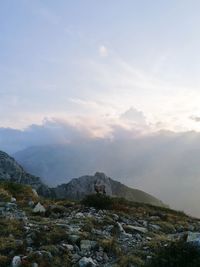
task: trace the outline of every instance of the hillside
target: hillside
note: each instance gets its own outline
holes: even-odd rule
[[[163,204],[161,201],[150,195],[140,190],[133,189],[126,186],[118,182],[113,180],[102,173],[97,173],[93,176],[83,176],[76,179],[72,179],[69,183],[60,185],[54,188],[50,188],[46,185],[42,183],[41,179],[30,174],[25,171],[14,159],[4,152],[0,151],[0,180],[4,180],[32,186],[39,193],[44,196],[59,198],[64,198],[76,200],[80,200],[87,195],[95,192],[95,184],[99,182],[99,185],[104,186],[106,191],[105,193],[110,196],[115,197],[124,197],[128,200],[147,203],[154,205],[158,205],[162,206]]]
[[[104,188],[105,194],[114,197],[118,197],[118,198],[122,197],[130,201],[141,202],[159,206],[165,206],[162,202],[156,198],[140,190],[130,188],[108,177],[103,173],[96,172],[94,176],[83,176],[79,178],[72,179],[69,183],[60,185],[52,189],[53,194],[57,198],[65,198],[75,200],[79,200],[83,198],[87,195],[96,193],[95,186],[99,186]]]
[[[183,213],[161,207],[157,207],[145,204],[130,202],[124,200],[101,195],[90,195],[82,202],[73,202],[66,200],[61,201],[42,199],[34,195],[31,191],[29,186],[4,182],[0,184],[0,224],[4,227],[0,227],[0,267],[7,267],[90,267],[128,267],[132,266],[137,267],[158,267],[179,266],[183,267],[200,266],[198,265],[191,265],[199,255],[199,250],[194,247],[190,247],[193,242],[197,242],[200,235],[200,220],[188,216]],[[169,265],[165,259],[166,255],[162,254],[162,259],[166,264],[158,265],[154,265],[155,260],[159,257],[160,249],[169,248],[176,243],[179,249],[185,248],[187,253],[187,258],[180,257],[181,253],[185,254],[183,249],[176,256],[176,251],[173,251],[173,259],[169,253],[168,260],[175,261],[181,258],[185,261],[183,265]],[[105,207],[100,209],[98,206]]]
[[[199,188],[200,166],[200,135],[194,132],[178,134],[163,131],[154,135],[126,140],[112,140],[103,139],[84,141],[85,142],[78,141],[67,144],[38,146],[36,147],[30,147],[13,155],[16,159],[26,170],[35,175],[40,177],[47,183],[52,186],[69,182],[72,178],[81,176],[85,174],[92,174],[98,171],[104,172],[109,176],[131,187],[136,187],[155,195],[160,199],[169,204],[172,208],[183,210],[194,216],[200,216],[200,208],[196,203],[200,202]]]
[[[35,176],[28,173],[16,162],[14,158],[10,157],[6,152],[0,151],[0,180],[4,180],[6,181],[13,182],[21,184],[29,185],[35,189],[40,193],[44,195],[47,194],[49,190],[47,186],[43,184],[40,178]]]

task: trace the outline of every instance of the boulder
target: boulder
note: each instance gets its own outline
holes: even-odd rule
[[[187,238],[186,242],[191,243],[195,245],[200,246],[200,233],[198,232],[193,233],[195,232],[188,232]]]
[[[20,267],[22,264],[21,257],[19,256],[14,256],[13,260],[12,261],[12,265],[10,266],[15,267]]]
[[[45,213],[46,211],[45,207],[44,207],[39,201],[35,207],[34,206],[33,212],[36,213]]]
[[[96,241],[86,240],[81,240],[80,245],[81,251],[89,251],[94,248],[97,244],[97,242]]]
[[[79,267],[93,267],[97,266],[91,257],[87,258],[88,257],[84,257],[80,259],[79,262]]]
[[[148,230],[144,227],[135,226],[129,225],[127,225],[123,228],[125,228],[125,230],[133,232],[137,232],[142,233],[144,234],[148,232]]]

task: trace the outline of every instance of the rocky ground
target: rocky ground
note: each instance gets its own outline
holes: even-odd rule
[[[19,185],[15,186],[11,184],[0,184],[0,267],[11,266],[16,267],[25,266],[40,267],[57,266],[63,267],[67,266],[76,267],[95,266],[110,267],[125,266],[137,267],[144,266],[154,255],[159,247],[167,246],[171,242],[180,238],[189,241],[198,240],[198,233],[200,230],[200,220],[188,216],[181,212],[177,212],[169,209],[118,200],[112,201],[112,206],[108,206],[109,202],[105,202],[105,209],[91,207],[91,202],[83,204],[67,201],[55,201],[47,199],[41,199],[37,195],[31,188]]]

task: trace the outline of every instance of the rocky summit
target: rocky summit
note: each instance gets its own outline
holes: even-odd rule
[[[57,198],[66,198],[74,200],[79,200],[90,194],[99,193],[105,194],[112,197],[122,197],[128,200],[133,201],[152,204],[152,205],[163,206],[165,205],[162,202],[156,198],[140,190],[130,188],[108,177],[103,173],[98,172],[93,176],[83,176],[79,178],[72,179],[69,183],[60,185],[52,189],[53,194]]]

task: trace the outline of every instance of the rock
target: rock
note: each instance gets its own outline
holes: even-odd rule
[[[80,240],[80,236],[75,234],[73,234],[69,236],[69,240],[74,244]]]
[[[195,245],[200,246],[200,233],[199,232],[195,233],[191,232],[188,232],[188,234],[186,242],[191,243]]]
[[[162,228],[158,225],[152,224],[150,224],[150,228],[153,230],[160,231],[161,229]]]
[[[131,231],[135,232],[133,231],[139,232],[144,234],[148,232],[148,230],[146,228],[137,226],[127,225],[123,228],[126,228],[124,229],[133,232]]]
[[[84,218],[85,216],[82,212],[78,212],[77,214],[76,212],[75,218]]]
[[[9,211],[14,211],[17,207],[18,206],[14,203],[8,202],[6,204],[6,210]]]
[[[70,251],[73,251],[74,250],[74,246],[69,244],[62,244],[63,247]]]
[[[45,213],[46,211],[45,207],[39,202],[38,203],[34,208],[33,211],[35,213]]]
[[[10,201],[13,203],[17,202],[16,201],[16,198],[13,197],[12,196]]]
[[[21,258],[20,256],[14,256],[13,260],[12,261],[12,267],[20,267],[22,263]]]
[[[119,216],[117,214],[113,214],[113,218],[116,222],[117,221],[119,220]]]
[[[29,207],[33,207],[35,203],[31,200],[30,199],[28,203]]]
[[[89,251],[94,248],[97,244],[97,242],[96,241],[86,240],[81,240],[80,245],[81,251]]]
[[[39,197],[37,192],[33,187],[32,191],[35,197]]]
[[[125,233],[125,231],[122,226],[119,222],[117,222],[117,226],[120,233]]]
[[[90,258],[84,257],[80,259],[79,262],[79,267],[93,267],[97,266],[91,257]]]

